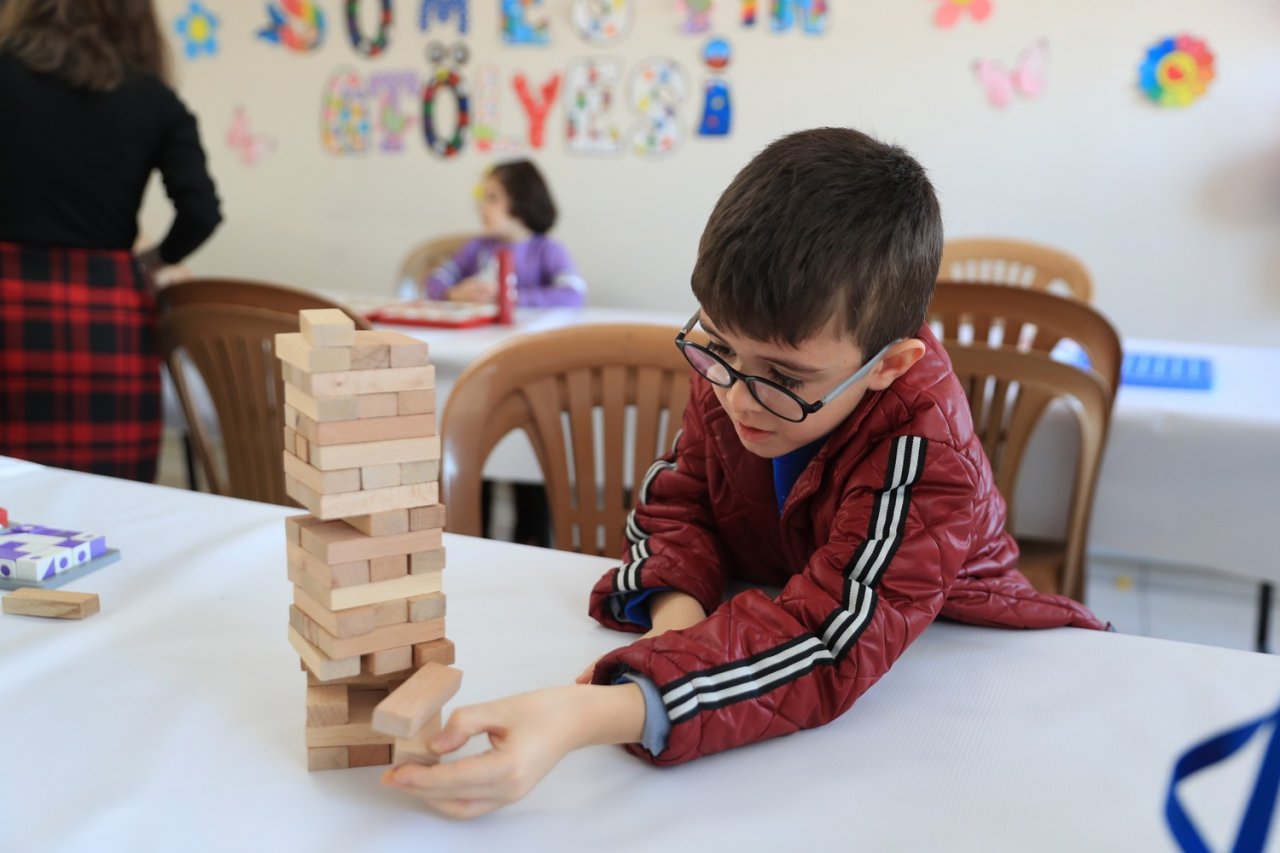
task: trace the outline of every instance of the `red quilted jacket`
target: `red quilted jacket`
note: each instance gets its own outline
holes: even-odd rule
[[[675,589],[695,597],[710,616],[697,626],[638,641],[604,656],[595,667],[594,682],[609,684],[622,669],[642,673],[658,685],[672,726],[666,750],[654,757],[637,744],[628,749],[658,764],[676,764],[711,753],[825,724],[845,712],[937,617],[1008,628],[1105,627],[1082,605],[1064,597],[1038,593],[1016,569],[1018,547],[1005,531],[1006,505],[993,483],[990,465],[972,429],[970,410],[944,350],[926,326],[917,335],[926,345],[926,354],[887,390],[868,394],[800,474],[779,516],[770,461],[745,450],[707,381],[694,376],[691,397],[671,453],[649,469],[627,526],[625,564],[606,573],[591,591],[590,614],[608,627],[636,632],[640,626],[619,619],[626,597],[647,589]],[[729,580],[783,587],[776,600],[755,588],[721,602]]]

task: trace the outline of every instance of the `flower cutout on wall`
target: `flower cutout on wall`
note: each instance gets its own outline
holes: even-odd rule
[[[938,8],[934,20],[937,27],[944,28],[949,28],[955,25],[963,15],[967,14],[977,21],[982,21],[989,17],[993,9],[992,0],[943,0]]]
[[[1161,40],[1151,47],[1139,69],[1139,84],[1145,95],[1156,104],[1167,107],[1188,107],[1205,94],[1209,83],[1215,78],[1214,56],[1204,41],[1184,34]]]
[[[216,34],[220,21],[199,2],[190,2],[186,13],[178,18],[175,25],[176,32],[183,40],[186,59],[194,59],[203,54],[213,56],[217,51],[217,39]]]

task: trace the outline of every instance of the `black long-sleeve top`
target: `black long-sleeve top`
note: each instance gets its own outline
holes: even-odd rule
[[[0,242],[93,249],[131,249],[137,237],[137,215],[151,171],[158,168],[175,210],[174,222],[158,248],[162,262],[177,263],[205,241],[221,221],[220,204],[199,139],[196,120],[174,92],[152,75],[132,74],[114,90],[103,93],[75,89],[52,75],[36,73],[12,56],[0,55]]]

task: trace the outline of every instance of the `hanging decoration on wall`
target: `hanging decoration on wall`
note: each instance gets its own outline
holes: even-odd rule
[[[705,80],[702,116],[698,131],[699,136],[726,136],[731,132],[732,118],[732,104],[731,93],[728,82],[722,76],[711,76]],[[721,75],[730,63],[732,51],[728,41],[720,37],[712,37],[705,43],[702,53],[704,62],[711,71]]]
[[[632,150],[637,154],[646,157],[660,157],[668,155],[677,148],[682,138],[677,118],[679,108],[686,98],[688,88],[684,72],[675,61],[665,57],[654,57],[639,64],[633,71],[628,88],[629,104],[642,119],[629,133]]]
[[[677,0],[677,10],[682,19],[680,30],[683,34],[694,35],[709,32],[711,28],[712,0]]]
[[[757,0],[741,0],[741,25],[744,27],[752,27],[756,24],[758,7],[757,6]]]
[[[502,35],[505,42],[509,44],[546,45],[550,43],[550,32],[549,21],[541,11],[544,0],[501,0]]]
[[[381,139],[379,147],[382,152],[398,153],[404,150],[404,140],[415,119],[411,113],[401,108],[402,95],[416,102],[416,96],[419,90],[419,78],[416,72],[409,70],[376,71],[369,75],[367,89],[370,99],[373,103],[374,117]]]
[[[257,37],[270,43],[281,45],[292,52],[306,52],[318,48],[323,42],[326,24],[324,13],[314,0],[280,0],[267,4],[266,9],[269,19],[268,24],[257,32]]]
[[[457,26],[459,34],[467,34],[469,26],[469,13],[467,0],[421,0],[419,15],[419,27],[421,31],[428,31],[433,14],[438,22],[445,23],[455,14],[458,18]]]
[[[540,97],[536,97],[530,90],[525,74],[518,73],[513,76],[513,86],[528,119],[529,129],[529,144],[535,150],[543,148],[544,142],[545,120],[555,100],[561,81],[560,74],[555,74],[541,86],[539,91]]]
[[[588,42],[606,44],[618,41],[625,36],[630,29],[634,16],[635,7],[633,0],[574,0],[571,10],[571,21],[581,37]]]
[[[394,19],[393,0],[378,0],[380,9],[378,28],[376,35],[371,38],[364,34],[360,21],[360,11],[363,0],[346,0],[347,25],[348,33],[353,49],[360,55],[372,58],[382,54],[388,47],[391,27]]]
[[[1139,67],[1139,86],[1148,99],[1161,107],[1187,107],[1205,95],[1209,83],[1215,78],[1214,55],[1204,41],[1188,34],[1183,34],[1158,41],[1148,49],[1145,59]]]
[[[360,74],[350,66],[338,69],[328,80],[322,104],[322,144],[325,150],[336,155],[351,155],[365,152],[368,147],[370,132],[370,113],[367,90]]]
[[[174,28],[183,41],[184,46],[183,51],[186,58],[191,61],[202,55],[214,56],[218,50],[217,35],[219,20],[199,1],[189,3],[187,11],[176,20]]]
[[[1045,83],[1048,48],[1047,42],[1040,40],[1020,54],[1013,68],[1009,70],[995,60],[979,59],[974,62],[975,75],[982,86],[991,105],[1001,109],[1007,106],[1012,102],[1015,93],[1026,98],[1034,98],[1043,90]]]
[[[428,46],[428,57],[433,66],[429,79],[422,91],[422,128],[428,148],[440,157],[448,159],[457,156],[464,149],[470,121],[469,101],[459,69],[467,60],[469,55],[465,45],[457,44],[449,51],[436,42]],[[455,98],[456,114],[454,133],[447,138],[437,132],[435,124],[435,100],[446,90]],[[453,68],[446,64],[451,59]]]
[[[512,154],[523,152],[526,147],[519,136],[500,133],[500,101],[502,90],[502,80],[500,72],[496,65],[488,63],[476,69],[472,130],[471,135],[477,150],[483,153]]]
[[[769,0],[770,16],[770,27],[773,32],[780,33],[788,31],[798,24],[805,33],[811,35],[820,35],[825,34],[829,21],[830,4],[824,0]],[[756,0],[741,0],[741,23],[743,27],[754,27],[758,17],[758,8]]]
[[[990,16],[993,10],[992,0],[941,0],[940,4],[934,15],[934,23],[938,28],[948,29],[956,25],[963,16],[967,15],[977,22],[982,22]]]
[[[275,141],[265,135],[255,133],[251,130],[249,120],[243,106],[238,104],[234,109],[231,122],[226,137],[227,144],[236,154],[242,163],[250,166],[254,165],[266,155],[275,149]]]
[[[614,92],[621,78],[622,67],[620,62],[613,59],[592,57],[574,60],[569,63],[565,74],[566,144],[570,153],[592,155],[616,155],[622,152],[622,133],[617,124],[612,121],[612,109],[614,102]]]

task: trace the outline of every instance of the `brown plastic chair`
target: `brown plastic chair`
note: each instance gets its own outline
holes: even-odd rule
[[[655,458],[667,452],[680,423],[689,391],[689,367],[674,344],[675,330],[651,324],[593,324],[520,336],[491,349],[466,368],[450,392],[442,421],[443,459],[442,483],[450,532],[482,536],[481,488],[483,465],[495,445],[512,430],[524,429],[537,457],[547,489],[555,546],[561,549],[616,557],[635,492]]]
[[[946,241],[938,280],[1009,285],[1051,292],[1088,302],[1092,301],[1093,289],[1092,278],[1083,263],[1071,254],[1055,248],[1030,242],[1006,239],[971,238]]]
[[[343,306],[309,292],[261,282],[226,279],[192,279],[159,290],[160,344],[180,401],[202,473],[212,493],[291,506],[297,505],[286,493],[282,466],[283,436],[283,382],[274,350],[274,334],[299,331],[299,310],[334,307],[348,312],[359,329],[371,329],[369,323]],[[193,367],[205,386],[220,431],[225,458],[225,470],[217,463],[213,430],[189,370]]]
[[[416,283],[419,294],[428,276],[438,267],[450,259],[469,241],[475,238],[478,234],[454,234],[441,236],[424,241],[410,251],[401,264],[397,280],[398,286],[403,286],[406,281]]]
[[[992,464],[996,484],[1009,505],[1008,529],[1014,530],[1015,490],[1023,455],[1032,432],[1053,400],[1067,400],[1078,425],[1080,444],[1063,540],[1017,537],[1021,552],[1019,567],[1037,588],[1083,600],[1085,581],[1084,565],[1092,503],[1119,377],[1122,354],[1119,336],[1106,318],[1083,302],[1042,292],[1004,286],[940,282],[930,308],[930,322],[937,327],[970,402],[975,430]],[[1088,367],[1062,362],[1051,356],[1067,340],[1088,358]]]

